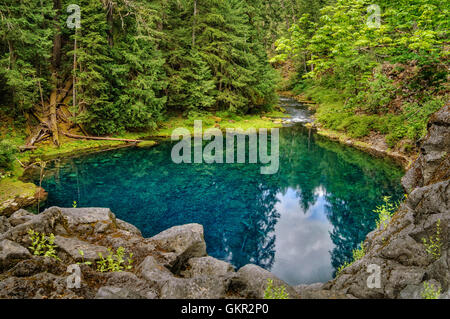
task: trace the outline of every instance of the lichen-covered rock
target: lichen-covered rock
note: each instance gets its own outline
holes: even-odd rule
[[[9,269],[13,265],[19,261],[31,257],[30,253],[27,249],[16,243],[6,239],[0,240],[0,271],[2,270]]]
[[[76,262],[80,262],[85,261],[93,262],[101,259],[100,254],[105,258],[109,253],[107,248],[102,246],[94,245],[82,240],[76,238],[70,237],[68,238],[57,235],[54,242],[58,247],[58,249],[66,253],[70,258]]]
[[[201,257],[206,256],[206,245],[204,239],[203,226],[198,224],[188,224],[180,226],[175,226],[160,233],[151,238],[151,240],[160,250],[165,251],[161,254],[165,259],[165,265],[175,273],[178,273],[181,269],[184,263],[189,259],[195,257]]]
[[[24,223],[27,222],[32,219],[35,215],[23,209],[20,209],[12,214],[8,219],[9,223],[14,227],[16,226]]]
[[[264,298],[264,294],[267,287],[268,279],[273,280],[274,287],[279,287],[284,286],[286,291],[291,299],[299,297],[296,291],[286,283],[268,271],[256,265],[248,264],[239,269],[230,281],[229,291],[239,297],[243,298],[260,299]]]
[[[0,234],[2,234],[4,233],[11,228],[11,225],[8,220],[5,216],[0,216]]]
[[[146,280],[154,286],[158,287],[158,289],[162,287],[166,282],[174,279],[175,278],[171,272],[166,268],[157,262],[153,256],[147,256],[141,264],[137,268],[137,272],[140,276]]]
[[[186,269],[181,273],[185,277],[208,276],[224,276],[230,273],[234,272],[234,267],[230,264],[226,262],[217,259],[210,256],[204,257],[197,257],[189,259],[186,264]]]

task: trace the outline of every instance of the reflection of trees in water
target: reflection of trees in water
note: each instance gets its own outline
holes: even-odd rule
[[[399,182],[401,170],[394,168],[392,164],[380,159],[374,159],[363,153],[340,145],[317,136],[312,135],[313,142],[309,140],[307,130],[301,126],[287,131],[282,131],[280,143],[281,165],[282,170],[289,172],[281,174],[286,177],[287,183],[283,184],[284,190],[288,187],[296,189],[301,206],[305,211],[317,201],[315,190],[320,187],[326,190],[325,196],[327,203],[326,207],[328,219],[333,224],[333,229],[330,234],[331,239],[336,246],[331,253],[332,265],[336,269],[344,262],[350,260],[352,256],[352,251],[359,243],[365,239],[366,234],[374,228],[376,215],[371,211],[382,202],[382,196],[391,195],[395,198],[401,197],[402,192]]]
[[[317,200],[316,189],[321,188],[326,190],[328,217],[334,228],[330,235],[336,247],[331,253],[333,266],[336,267],[351,256],[351,251],[374,225],[374,217],[369,212],[381,201],[381,196],[394,189],[398,189],[398,175],[391,176],[393,167],[361,153],[313,136],[309,140],[307,130],[301,127],[280,130],[280,171],[274,175],[260,175],[260,165],[236,164],[174,164],[170,159],[171,144],[167,143],[151,149],[125,149],[66,160],[60,166],[49,172],[43,186],[50,192],[49,202],[63,206],[71,206],[74,199],[78,202],[78,207],[97,206],[109,207],[121,218],[139,227],[145,236],[151,236],[174,225],[196,222],[204,226],[208,252],[213,256],[229,260],[238,267],[251,262],[270,270],[274,262],[275,252],[275,226],[280,215],[275,208],[278,193],[286,193],[289,187],[296,190],[300,206],[305,213]]]

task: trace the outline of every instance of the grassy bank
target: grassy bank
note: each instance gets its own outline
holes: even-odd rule
[[[292,90],[291,95],[301,102],[309,103],[310,107],[315,110],[315,125],[318,129],[319,134],[376,154],[386,155],[398,160],[405,168],[411,162],[417,153],[417,141],[427,133],[427,123],[431,115],[442,107],[445,102],[445,97],[430,97],[422,103],[409,103],[402,101],[402,108],[396,112],[388,110],[382,113],[372,114],[353,107],[348,104],[349,99],[338,90],[327,88],[316,83],[304,81]]]

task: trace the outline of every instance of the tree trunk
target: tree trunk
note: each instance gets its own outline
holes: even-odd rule
[[[54,19],[56,26],[56,32],[54,36],[53,42],[52,61],[52,65],[54,70],[58,70],[61,60],[61,44],[62,38],[60,24],[59,20],[60,20],[61,1],[59,0],[53,0],[54,8],[54,9],[56,13]]]
[[[76,108],[76,78],[77,58],[77,38],[76,40],[77,33],[77,29],[75,29],[74,48],[73,70],[73,86],[72,91],[73,95],[72,97],[73,107],[73,111],[75,115],[75,122],[76,120],[76,116],[78,112],[78,111]]]
[[[196,25],[197,7],[197,0],[194,0],[193,20],[192,33],[192,48],[194,48],[195,44],[195,31]]]
[[[57,106],[57,99],[58,95],[57,92],[57,88],[56,73],[53,73],[52,77],[52,81],[54,86],[50,95],[50,103],[49,108],[50,114],[50,129],[52,133],[53,142],[56,146],[60,146],[58,130],[57,121],[57,112],[56,114]]]

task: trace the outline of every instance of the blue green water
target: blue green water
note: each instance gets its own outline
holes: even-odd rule
[[[238,268],[248,263],[253,263],[264,267],[291,284],[321,282],[331,279],[336,268],[351,257],[351,252],[375,226],[376,215],[371,211],[382,202],[382,196],[389,195],[396,199],[402,196],[400,181],[402,170],[387,160],[376,159],[366,154],[325,139],[310,132],[302,126],[285,127],[280,130],[280,165],[278,173],[273,175],[260,175],[260,164],[174,164],[170,158],[171,142],[164,142],[156,147],[147,149],[128,148],[57,161],[49,164],[42,186],[50,193],[46,206],[71,207],[74,200],[81,207],[97,206],[110,208],[120,218],[137,226],[147,238],[172,226],[190,223],[201,223],[204,227],[208,253],[217,258],[228,261]]]

